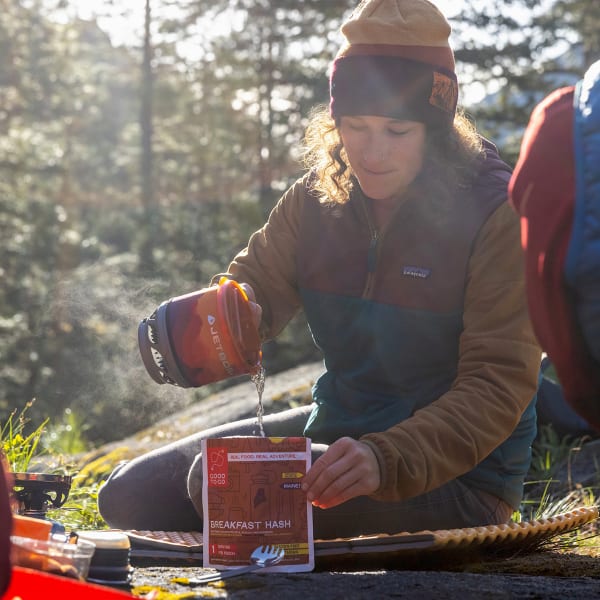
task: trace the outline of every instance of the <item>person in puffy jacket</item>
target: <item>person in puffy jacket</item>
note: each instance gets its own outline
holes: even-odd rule
[[[329,106],[313,114],[306,135],[308,172],[285,192],[264,225],[230,264],[226,275],[244,285],[253,299],[263,340],[274,338],[300,309],[304,311],[315,342],[323,354],[325,371],[313,386],[313,404],[264,417],[266,436],[304,435],[312,439],[314,462],[302,485],[313,506],[314,535],[319,538],[507,523],[520,503],[536,430],[535,396],[541,353],[530,325],[525,298],[523,261],[518,218],[506,200],[511,170],[457,108],[458,88],[448,22],[433,4],[425,0],[368,0],[361,3],[341,28],[345,41],[332,65]],[[99,494],[99,510],[111,527],[142,529],[201,529],[202,521],[200,439],[211,437],[258,434],[255,418],[200,432],[116,468]]]
[[[514,171],[509,188],[511,202],[521,216],[526,263],[526,288],[533,327],[543,349],[552,361],[566,401],[593,431],[600,431],[600,60],[592,65],[578,85],[560,88],[548,95],[534,110],[523,138],[519,159]]]

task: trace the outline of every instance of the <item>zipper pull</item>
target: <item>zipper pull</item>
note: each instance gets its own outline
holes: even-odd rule
[[[379,235],[377,231],[374,231],[371,238],[368,251],[368,272],[372,274],[375,270],[377,258],[377,250]]]

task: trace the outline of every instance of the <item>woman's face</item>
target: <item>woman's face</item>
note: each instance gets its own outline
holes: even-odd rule
[[[364,194],[373,200],[389,200],[401,197],[422,169],[425,148],[426,126],[420,122],[391,119],[386,117],[370,116],[342,116],[340,122],[339,131],[351,168],[359,183]]]

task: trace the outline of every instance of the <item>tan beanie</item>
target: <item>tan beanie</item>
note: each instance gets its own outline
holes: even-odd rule
[[[331,98],[330,111],[337,121],[342,115],[372,115],[421,121],[434,126],[448,125],[453,122],[458,96],[458,89],[453,52],[448,41],[451,30],[449,23],[436,6],[427,0],[363,0],[340,29],[346,39],[334,62],[330,84]]]

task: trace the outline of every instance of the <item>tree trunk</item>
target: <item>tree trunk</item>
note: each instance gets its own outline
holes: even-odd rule
[[[141,111],[140,116],[141,138],[141,184],[142,204],[144,208],[145,222],[145,228],[140,249],[140,266],[143,272],[151,272],[154,268],[154,260],[153,253],[157,232],[157,215],[154,190],[153,171],[153,104],[152,100],[153,94],[152,50],[150,26],[151,22],[151,11],[150,0],[146,0],[145,8],[141,93]]]

